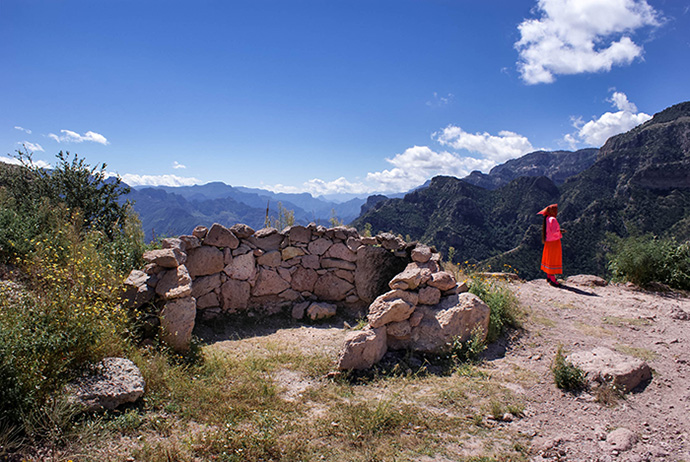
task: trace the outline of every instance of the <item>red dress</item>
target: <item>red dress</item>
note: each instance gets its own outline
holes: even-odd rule
[[[546,220],[546,240],[543,251],[541,263],[541,270],[548,274],[562,274],[562,257],[561,238],[562,236],[559,225],[555,217],[549,216]]]

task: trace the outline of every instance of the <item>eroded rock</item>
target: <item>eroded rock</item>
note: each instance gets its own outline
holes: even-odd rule
[[[140,371],[130,359],[109,357],[105,358],[96,365],[93,370],[82,377],[70,383],[68,389],[78,403],[85,407],[87,411],[95,411],[104,409],[113,410],[122,404],[135,402],[145,393],[145,382]]]
[[[387,350],[387,340],[386,329],[385,328],[367,328],[363,330],[349,332],[346,337],[343,347],[340,351],[337,363],[338,370],[365,369],[369,368],[381,360]]]

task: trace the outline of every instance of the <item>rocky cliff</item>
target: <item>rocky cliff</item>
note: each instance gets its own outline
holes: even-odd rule
[[[487,189],[496,189],[507,184],[520,177],[534,177],[545,176],[558,185],[562,184],[569,178],[589,168],[596,159],[598,151],[595,147],[576,151],[538,151],[527,154],[517,159],[510,160],[505,163],[492,168],[488,175],[475,170],[462,180]]]
[[[457,261],[482,261],[495,267],[509,265],[528,278],[540,276],[538,267],[541,250],[540,233],[541,221],[536,212],[550,203],[559,202],[559,221],[567,233],[563,241],[565,274],[589,273],[600,274],[605,273],[605,239],[608,232],[623,236],[633,233],[650,233],[690,239],[690,101],[667,109],[657,114],[649,121],[628,132],[611,138],[599,151],[593,164],[582,172],[567,179],[560,185],[546,177],[522,177],[490,191],[473,185],[464,180],[447,177],[435,177],[427,188],[407,195],[402,199],[384,201],[358,218],[353,224],[360,228],[370,222],[373,231],[388,230],[433,244],[447,254],[450,247],[455,247]],[[581,152],[585,158],[596,151]],[[538,157],[544,154],[534,153],[525,157]],[[509,171],[516,172],[522,170],[513,166]]]

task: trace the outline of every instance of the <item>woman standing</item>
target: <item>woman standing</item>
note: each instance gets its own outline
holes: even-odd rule
[[[552,204],[547,207],[538,213],[544,217],[542,229],[542,242],[544,246],[541,263],[541,269],[547,274],[547,282],[553,286],[558,287],[560,286],[555,277],[556,274],[562,274],[562,250],[561,243],[562,233],[558,222],[556,219],[558,208],[557,204]]]

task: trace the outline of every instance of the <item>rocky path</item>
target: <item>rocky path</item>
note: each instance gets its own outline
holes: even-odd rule
[[[513,423],[517,429],[533,437],[533,460],[612,461],[690,461],[690,319],[690,299],[677,295],[663,295],[641,291],[626,285],[591,286],[576,277],[566,282],[562,288],[555,288],[540,280],[511,285],[529,314],[522,335],[501,354],[494,352],[495,359],[489,358],[488,365],[506,373],[507,378],[511,377],[510,371],[530,371],[535,379],[522,390],[527,401],[525,417]],[[571,352],[603,347],[646,360],[653,371],[653,379],[612,404],[600,404],[594,396],[585,392],[577,395],[562,392],[554,386],[550,366],[559,345]]]

